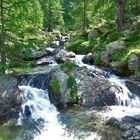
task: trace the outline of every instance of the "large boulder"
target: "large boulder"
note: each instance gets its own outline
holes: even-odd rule
[[[18,115],[21,110],[21,103],[22,101],[19,89],[18,88],[18,83],[17,79],[11,76],[0,76],[0,122],[3,122],[13,118],[18,117]]]
[[[67,53],[68,52],[64,50],[60,50],[55,56],[55,59],[57,63],[63,63],[67,61],[68,61]]]
[[[73,52],[68,52],[65,50],[61,49],[61,51],[60,49],[58,53],[56,53],[56,55],[54,57],[57,63],[63,63],[69,61],[69,57],[70,58],[76,57],[76,54]]]
[[[108,54],[112,54],[116,52],[117,50],[121,50],[121,49],[125,48],[125,42],[123,41],[115,41],[110,43],[106,46],[106,50]]]
[[[69,77],[69,76],[62,71],[57,69],[56,71],[52,71],[51,73],[51,77],[49,81],[49,93],[50,99],[54,105],[55,103],[56,107],[58,105],[65,105],[71,102],[71,99],[70,90],[67,86],[67,81]]]
[[[95,29],[93,29],[89,32],[88,37],[89,40],[94,40],[98,38],[99,36],[99,32]]]
[[[93,73],[85,67],[81,68],[78,68],[73,71],[73,74],[77,82],[78,95],[78,99],[80,104],[86,106],[100,106],[113,105],[117,104],[115,93],[116,92],[121,92],[120,88],[116,85],[113,83],[112,83],[106,79],[101,76],[103,75],[98,76],[94,73]]]
[[[109,43],[106,47],[106,52],[109,56],[109,53],[111,55],[115,53],[117,51],[125,48],[125,46],[126,46],[124,41],[116,41]]]
[[[113,54],[116,52],[125,48],[125,42],[123,41],[115,41],[110,43],[106,46],[106,50],[102,52],[101,59],[101,64],[105,66],[109,66],[112,59]],[[118,63],[115,63],[115,66],[118,66]],[[114,68],[114,63],[113,66]]]
[[[129,70],[134,71],[138,71],[140,66],[139,65],[139,57],[137,55],[133,54],[132,53],[128,62],[128,66]]]

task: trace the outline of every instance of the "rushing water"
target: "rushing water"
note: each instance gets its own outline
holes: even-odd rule
[[[21,86],[19,87],[22,92],[23,100],[24,101],[22,105],[22,111],[19,115],[19,117],[16,125],[13,125],[7,128],[5,126],[1,127],[0,128],[0,140],[45,140],[49,139],[56,140],[84,140],[82,139],[89,140],[100,140],[101,138],[97,133],[89,132],[81,130],[77,131],[79,133],[75,135],[69,128],[68,130],[67,124],[61,119],[60,114],[57,110],[55,106],[50,102],[47,90],[38,89],[29,85],[27,86]],[[110,117],[115,116],[113,117],[121,118],[127,115],[132,116],[139,114],[140,114],[140,110],[139,109],[140,105],[140,101],[139,97],[135,95],[135,96],[131,93],[125,85],[125,80],[118,77],[112,74],[108,79],[109,81],[114,83],[120,87],[122,91],[121,93],[116,92],[115,94],[116,94],[118,105],[116,106],[109,106],[106,110],[97,112],[95,112],[103,117]],[[105,78],[104,75],[106,72],[94,66],[88,65],[83,63],[82,61],[83,55],[77,55],[76,58],[72,58],[71,61],[73,61],[80,66],[80,67],[85,66],[96,74],[102,78]],[[31,116],[29,116],[25,115],[26,110],[24,109],[28,106],[29,108],[30,113],[31,111]]]
[[[49,99],[47,90],[43,90],[35,88],[28,86],[19,86],[20,90],[23,91],[23,96],[24,102],[22,106],[22,113],[20,113],[20,116],[18,120],[17,125],[22,125],[23,122],[24,124],[25,119],[27,119],[24,112],[25,112],[25,106],[29,106],[30,108],[31,113],[31,117],[34,127],[38,132],[38,133],[33,136],[32,136],[34,140],[42,140],[51,139],[56,140],[54,139],[63,140],[77,140],[75,139],[81,140],[81,138],[77,138],[73,135],[69,135],[68,130],[67,130],[65,125],[61,123],[60,119],[59,118],[59,113],[54,105],[52,104],[51,103]],[[84,139],[89,140],[91,140],[96,139],[94,140],[98,140],[101,138],[94,133],[93,135],[92,133]]]
[[[115,117],[119,119],[120,119],[126,115],[131,116],[139,115],[140,113],[140,98],[136,95],[135,95],[129,91],[129,90],[125,85],[125,79],[122,79],[117,76],[113,74],[110,74],[108,78],[109,81],[116,84],[116,85],[120,87],[122,92],[120,93],[116,92],[115,94],[117,99],[118,105],[116,106],[109,106],[108,109],[103,112],[100,112],[99,114],[105,117]],[[98,71],[97,72],[103,75],[105,75],[106,72],[98,68],[93,65],[88,65],[83,63],[82,60],[84,56],[85,55],[77,55],[76,58],[72,58],[73,63],[74,62],[81,67],[85,66],[89,69],[94,71],[94,72]]]

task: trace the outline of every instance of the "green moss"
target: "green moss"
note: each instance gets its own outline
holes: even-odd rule
[[[82,54],[86,54],[90,52],[91,50],[89,43],[89,41],[85,41],[81,43],[77,48],[77,53]]]
[[[74,103],[77,101],[77,86],[75,78],[73,76],[69,76],[68,80],[67,81],[67,85],[71,90],[71,102]]]
[[[94,60],[94,65],[99,65],[100,63],[101,56],[101,52],[98,52]]]
[[[76,53],[77,53],[77,49],[79,45],[83,42],[84,42],[84,40],[78,39],[77,40],[70,43],[68,44],[70,45],[66,46],[66,49],[70,51],[72,51]]]
[[[56,78],[58,77],[54,77],[52,80],[51,78],[50,85],[54,93],[58,93],[60,90],[60,84],[58,79]]]
[[[65,63],[61,65],[61,69],[66,73],[69,74],[76,66],[77,68],[77,65],[71,62],[65,62]]]

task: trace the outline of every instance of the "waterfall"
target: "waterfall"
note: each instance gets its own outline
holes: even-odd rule
[[[105,76],[107,72],[104,71],[100,69],[93,65],[84,64],[82,61],[84,55],[76,55],[76,58],[72,58],[71,61],[72,61],[76,64],[81,67],[85,66],[92,71],[93,71],[94,75],[98,76],[100,78],[108,78],[108,80],[112,83],[113,83],[118,87],[120,87],[121,92],[116,91],[115,93],[117,101],[117,105],[115,106],[108,106],[109,110],[104,112],[100,112],[99,114],[106,117],[111,117],[113,116],[119,119],[127,115],[129,116],[133,116],[138,115],[140,114],[140,97],[132,93],[129,90],[125,85],[125,79],[122,79],[117,76],[113,74],[111,74],[107,77]]]
[[[65,125],[61,123],[61,122],[59,119],[59,113],[54,105],[52,104],[51,103],[49,99],[48,92],[49,91],[45,90],[34,88],[30,86],[19,86],[19,87],[23,94],[23,98],[22,111],[19,116],[18,123],[18,125],[22,125],[22,123],[27,117],[25,112],[26,112],[25,108],[28,106],[31,113],[31,115],[30,117],[35,121],[33,122],[37,122],[41,123],[37,126],[35,126],[38,130],[40,133],[34,136],[34,140],[44,140],[49,139],[56,140],[54,139],[63,140],[80,140],[82,139],[74,138],[74,136],[69,136]],[[91,135],[87,137],[86,136],[86,140],[100,140],[100,137],[95,133]]]

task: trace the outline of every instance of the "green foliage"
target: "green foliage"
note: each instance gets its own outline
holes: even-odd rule
[[[66,73],[69,74],[76,66],[77,68],[77,65],[71,62],[65,62],[65,63],[61,65],[61,69]]]
[[[71,102],[74,103],[77,101],[77,86],[75,78],[73,76],[69,76],[68,80],[67,81],[67,85],[71,90]]]
[[[62,27],[63,27],[64,23],[63,16],[63,11],[62,7],[61,2],[60,0],[46,0],[48,1],[44,0],[40,0],[41,5],[44,13],[44,28],[48,28],[48,30],[59,29]]]
[[[50,82],[50,85],[54,93],[58,93],[60,90],[60,85],[59,81],[57,77],[53,77]]]
[[[101,53],[102,52],[97,52],[96,56],[94,60],[94,65],[100,65]]]
[[[91,50],[90,46],[89,45],[89,41],[85,41],[81,43],[77,48],[77,52],[80,54],[86,54],[90,52]]]
[[[77,53],[77,49],[79,45],[84,41],[80,39],[77,40],[69,43],[67,47],[66,45],[66,49],[70,51],[72,51],[76,53]]]

